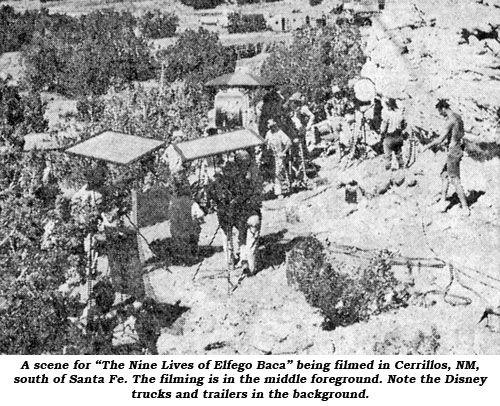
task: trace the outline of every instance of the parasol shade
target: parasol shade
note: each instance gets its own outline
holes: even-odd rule
[[[83,156],[89,158],[106,161],[111,163],[124,165],[133,163],[148,154],[160,148],[164,145],[164,141],[135,136],[111,131],[104,132],[77,144],[66,150],[67,153]]]
[[[223,75],[212,80],[206,83],[206,86],[219,87],[265,87],[274,86],[271,82],[263,78],[258,76],[241,70],[237,70],[236,72]]]
[[[174,149],[181,157],[182,161],[190,161],[202,158],[213,156],[238,150],[257,146],[265,143],[264,139],[255,132],[249,129],[241,129],[229,132],[179,143],[173,145]]]

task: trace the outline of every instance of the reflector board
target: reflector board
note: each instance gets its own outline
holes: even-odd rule
[[[179,143],[173,145],[178,154],[180,155],[183,161],[190,161],[202,158],[213,156],[238,150],[253,147],[264,144],[265,140],[255,132],[249,129],[241,129],[229,132]]]
[[[146,155],[162,147],[165,143],[162,141],[120,133],[112,131],[106,131],[102,133],[75,145],[66,150],[68,153],[118,164],[126,165],[134,162],[140,159]]]

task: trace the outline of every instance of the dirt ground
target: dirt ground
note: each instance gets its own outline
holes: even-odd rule
[[[373,354],[375,343],[383,343],[387,338],[393,344],[386,350],[390,353],[405,352],[401,345],[437,330],[439,346],[438,354],[497,354],[500,348],[500,320],[491,318],[490,327],[478,323],[486,305],[499,305],[500,295],[498,275],[499,252],[498,213],[500,190],[496,181],[500,163],[498,159],[482,163],[465,158],[463,162],[464,183],[472,203],[472,216],[463,218],[455,204],[447,213],[438,213],[432,199],[440,190],[439,173],[445,154],[429,152],[421,155],[406,176],[417,178],[417,186],[409,187],[406,183],[374,198],[361,200],[355,207],[346,203],[343,190],[335,186],[347,177],[355,179],[369,191],[371,184],[385,182],[390,175],[385,174],[381,157],[366,161],[347,171],[341,171],[332,158],[319,159],[321,185],[281,200],[271,200],[264,203],[262,239],[260,257],[264,269],[255,276],[243,279],[236,288],[228,282],[221,245],[221,232],[217,235],[213,245],[219,248],[200,265],[157,270],[145,276],[150,295],[163,302],[176,303],[189,308],[170,328],[164,330],[158,342],[159,352],[165,354],[221,353],[228,354]],[[285,274],[285,256],[293,237],[311,234],[338,244],[368,249],[389,249],[407,257],[433,258],[437,256],[452,263],[462,272],[451,284],[446,303],[442,294],[450,282],[450,269],[423,268],[412,271],[417,293],[435,292],[403,309],[387,313],[358,324],[329,331],[323,329],[323,318],[318,310],[308,305],[303,295],[287,285]],[[209,216],[203,228],[201,246],[208,244],[217,227],[215,216]],[[231,275],[231,283],[236,284],[240,272],[236,271]],[[408,272],[401,267],[399,274],[403,275]]]

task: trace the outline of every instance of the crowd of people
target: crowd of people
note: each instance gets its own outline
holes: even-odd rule
[[[258,129],[265,142],[264,147],[237,151],[224,157],[214,178],[206,184],[206,199],[212,203],[225,238],[224,247],[228,266],[240,265],[245,273],[251,275],[256,273],[256,252],[260,235],[261,211],[265,179],[271,185],[275,198],[282,199],[288,194],[307,187],[313,158],[321,155],[346,162],[379,154],[383,155],[381,171],[404,171],[407,164],[403,154],[403,147],[410,131],[407,127],[404,110],[396,99],[378,97],[372,102],[360,102],[335,85],[331,87],[331,97],[324,105],[324,120],[319,122],[317,110],[309,107],[305,98],[299,91],[286,99],[273,88],[264,97],[260,107]],[[424,151],[445,143],[448,150],[447,159],[441,174],[443,185],[441,196],[442,212],[447,206],[447,195],[450,182],[454,186],[465,214],[470,212],[460,180],[460,164],[464,148],[464,131],[462,118],[453,111],[446,100],[440,100],[435,107],[446,122],[443,132],[425,146]]]
[[[411,130],[407,125],[404,110],[396,98],[377,96],[371,101],[360,101],[334,84],[331,89],[331,98],[324,103],[324,120],[319,121],[308,106],[304,96],[295,92],[281,107],[279,98],[270,96],[263,106],[261,120],[267,121],[268,129],[266,133],[262,131],[263,125],[259,126],[273,161],[274,171],[272,171],[275,194],[278,198],[282,198],[285,184],[296,178],[299,172],[310,165],[309,159],[317,155],[316,151],[321,151],[323,156],[334,155],[338,163],[343,160],[347,163],[352,160],[383,154],[385,171],[402,171],[408,166],[403,153],[405,141],[410,137]],[[441,196],[442,212],[447,207],[446,200],[449,183],[454,186],[465,214],[470,214],[464,191],[460,181],[460,164],[464,148],[464,126],[461,116],[452,110],[448,101],[443,99],[438,101],[435,107],[445,121],[444,130],[433,139],[427,139],[428,144],[423,151],[445,144],[448,152],[447,159],[441,174],[443,185]],[[305,170],[301,181],[308,178]]]

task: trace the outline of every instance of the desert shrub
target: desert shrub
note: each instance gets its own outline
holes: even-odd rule
[[[127,90],[104,97],[91,97],[80,100],[77,105],[77,117],[82,138],[87,138],[105,130],[111,130],[144,137],[163,140],[167,142],[177,142],[201,136],[206,124],[206,113],[209,105],[199,100],[197,93],[193,94],[181,80],[167,85],[164,89],[154,88],[146,89],[139,85]],[[125,167],[115,166],[108,176],[109,186],[118,184],[123,189],[134,187],[140,190],[146,185],[150,188],[157,185],[164,186],[168,181],[168,170],[162,162],[156,163],[142,160],[138,163]],[[84,160],[78,160],[74,159],[60,166],[60,176],[71,185],[82,185],[85,181],[84,173],[89,170],[88,163]],[[118,194],[116,199],[122,199]]]
[[[225,0],[181,0],[181,3],[187,6],[193,7],[195,9],[208,9],[217,7],[217,6],[225,3]]]
[[[365,60],[360,33],[357,27],[346,25],[340,26],[336,25],[331,27],[315,28],[305,28],[294,33],[294,38],[292,44],[280,44],[275,46],[269,57],[265,62],[262,69],[262,75],[275,83],[284,96],[288,97],[296,91],[300,91],[305,95],[314,111],[321,113],[323,104],[328,97],[331,85],[336,84],[342,88],[346,88],[350,79],[358,77]]]
[[[22,146],[23,142],[23,136],[30,132],[41,132],[47,129],[47,122],[44,117],[45,105],[42,101],[39,94],[29,93],[25,94],[21,94],[18,87],[8,83],[8,79],[0,79],[0,140],[13,145]]]
[[[139,18],[138,25],[141,32],[145,37],[154,39],[170,37],[174,36],[178,26],[179,22],[178,16],[172,13],[164,13],[159,10],[149,10]]]
[[[418,329],[418,331],[415,336],[408,339],[402,337],[402,334],[398,331],[394,331],[386,334],[383,341],[378,341],[374,344],[373,349],[374,354],[381,355],[436,355],[440,345],[440,339],[441,337],[436,327],[433,325],[429,334]]]
[[[296,206],[291,206],[293,207],[287,207],[285,210],[285,221],[290,224],[295,224],[300,222],[301,220]]]
[[[78,300],[55,290],[49,291],[44,291],[23,283],[18,283],[16,287],[20,290],[16,293],[11,292],[8,297],[8,305],[0,311],[0,351],[4,354],[23,354],[62,353],[64,347],[70,344],[74,346],[78,345],[78,340],[75,336],[69,317],[75,316],[79,308]],[[8,313],[15,312],[15,317]]]
[[[242,33],[263,31],[267,29],[266,20],[262,14],[249,14],[231,13],[228,17],[228,33]]]
[[[119,13],[112,10],[96,11],[82,16],[73,24],[64,24],[51,30],[47,29],[37,32],[23,52],[26,69],[26,81],[29,87],[36,91],[45,90],[57,92],[70,97],[105,94],[111,84],[117,86],[138,80],[149,79],[154,73],[152,61],[148,45],[145,39],[135,34],[135,18],[129,13]]]
[[[316,6],[322,3],[323,0],[309,0],[309,4],[312,6]]]
[[[49,14],[48,10],[44,8],[37,10],[29,10],[22,13],[16,11],[10,6],[5,5],[0,8],[0,53],[20,51],[23,47],[30,43],[33,37],[39,33],[43,33],[49,31],[59,30],[64,27],[66,29],[77,22],[77,19],[66,15],[57,13]]]
[[[44,152],[23,153],[11,149],[8,155],[4,153],[2,163],[2,180],[7,175],[10,182],[2,187],[2,193],[0,199],[0,225],[2,242],[0,248],[0,295],[2,302],[0,313],[0,353],[23,354],[61,353],[64,346],[71,342],[75,342],[76,337],[70,337],[71,323],[68,317],[75,317],[80,310],[77,298],[60,289],[61,285],[67,282],[72,278],[85,275],[85,255],[81,238],[76,244],[74,239],[86,234],[80,229],[72,222],[68,222],[60,208],[51,208],[37,193],[43,186],[42,174],[44,166]],[[49,248],[43,245],[45,226],[50,219],[56,223]]]
[[[206,114],[206,109],[194,100],[184,82],[176,82],[171,84],[164,90],[156,88],[145,89],[139,85],[131,89],[102,98],[89,98],[81,100],[78,104],[78,117],[87,125],[81,130],[86,132],[86,126],[89,131],[97,132],[106,129],[133,134],[140,136],[170,141],[171,134],[178,129],[185,135],[186,139],[200,136],[203,130],[203,118]]]
[[[325,325],[330,328],[348,325],[368,319],[374,315],[404,306],[409,298],[407,287],[396,279],[391,268],[391,254],[386,251],[382,251],[375,255],[366,266],[352,267],[329,257],[322,243],[313,237],[308,237],[299,241],[289,253],[287,257],[287,279],[290,284],[295,286],[303,292],[309,304],[320,309],[326,320]]]
[[[164,79],[168,82],[173,82],[177,80],[184,80],[189,87],[203,88],[204,83],[223,74],[228,73],[233,71],[236,63],[236,54],[222,46],[217,34],[202,28],[201,27],[198,31],[188,30],[180,34],[175,44],[159,52],[157,56],[158,60],[166,67],[164,74]]]

